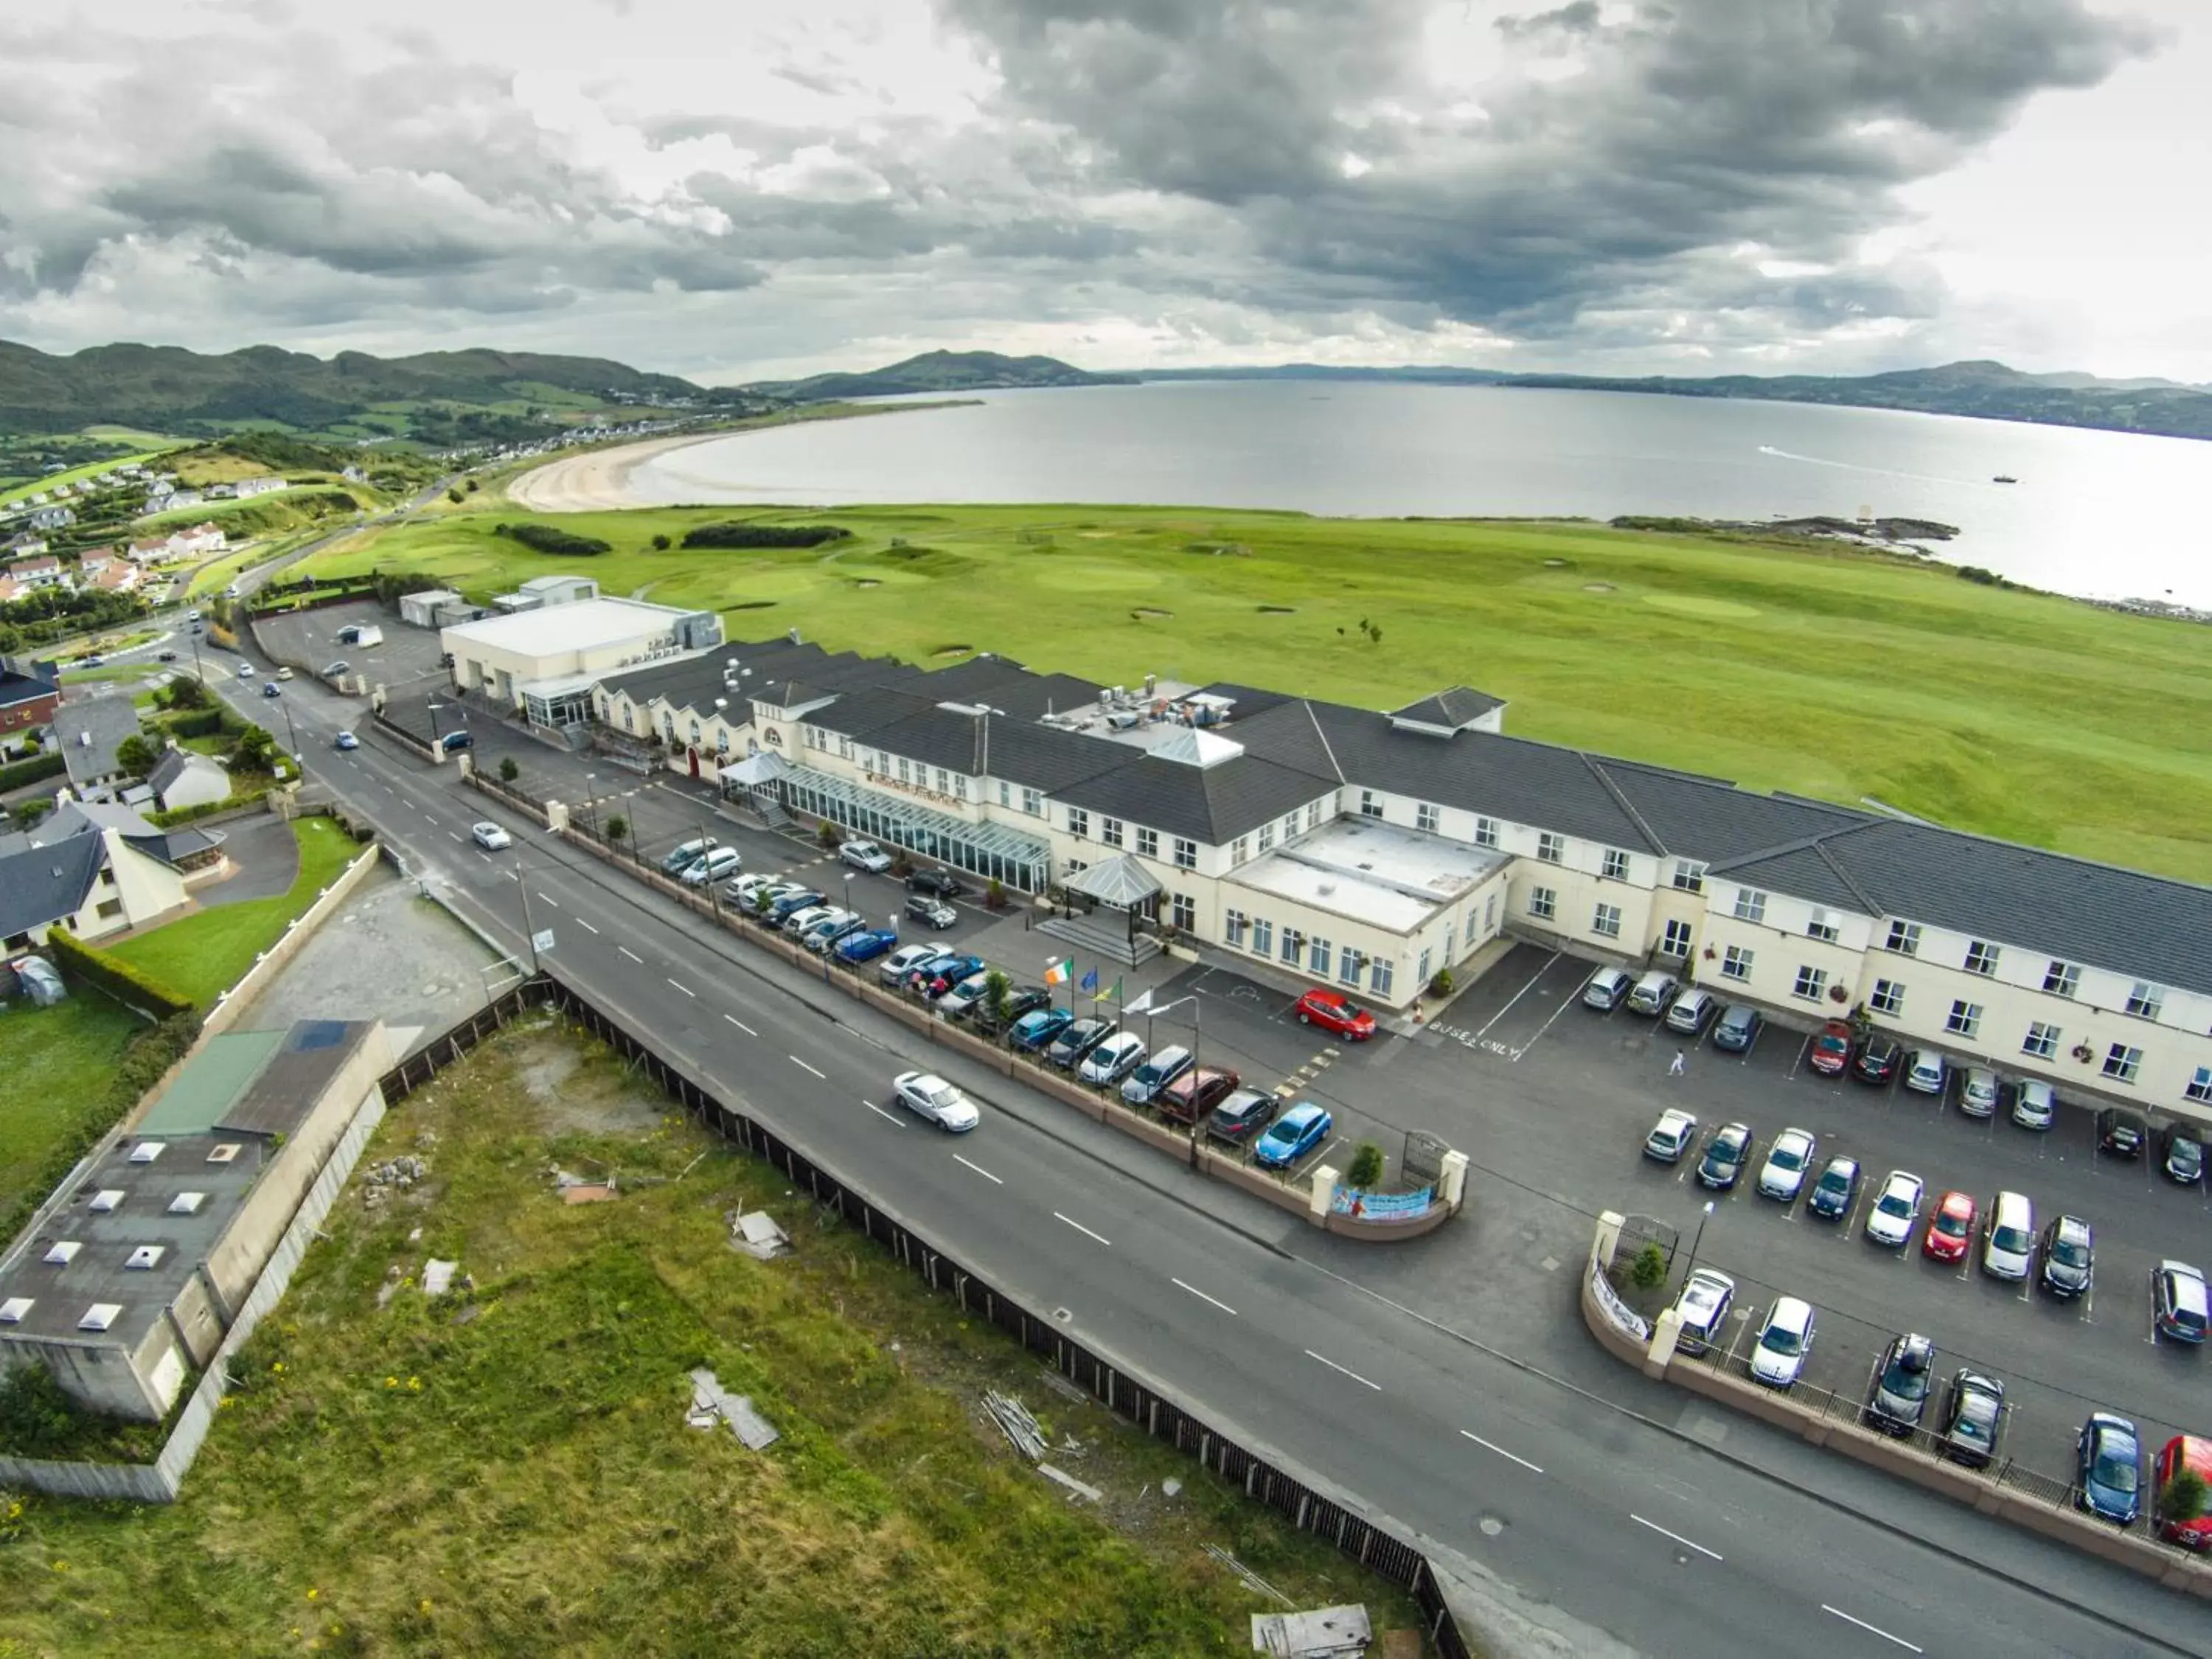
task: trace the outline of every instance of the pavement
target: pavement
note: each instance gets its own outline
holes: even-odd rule
[[[1863,1136],[1869,1162],[1894,1145],[1948,1152],[1966,1181],[1978,1160],[2036,1157],[1910,1105],[1826,1099],[1771,1044],[1732,1074],[1701,1051],[1675,1085],[1648,1025],[1585,1018],[1565,998],[1582,968],[1510,957],[1453,1009],[1449,1028],[1349,1047],[1297,1085],[1356,1125],[1433,1130],[1475,1159],[1468,1213],[1426,1239],[1381,1247],[1332,1237],[946,1052],[683,911],[373,733],[342,754],[328,740],[358,709],[316,684],[287,686],[312,776],[378,826],[410,867],[520,957],[527,926],[552,932],[548,963],[698,1079],[888,1205],[960,1261],[1184,1398],[1243,1438],[1353,1492],[1462,1566],[1468,1625],[1504,1651],[1844,1656],[1925,1652],[2120,1655],[2205,1651],[2201,1606],[1639,1376],[1599,1351],[1575,1312],[1575,1275],[1599,1206],[1696,1212],[1699,1200],[1637,1156],[1651,1115],[1693,1083],[1708,1123],[1735,1109],[1766,1135],[1786,1121]],[[514,754],[526,787],[631,817],[647,853],[686,836],[714,806],[689,785],[556,753],[495,721],[475,723],[481,764]],[[1204,965],[1164,982],[1201,1000],[1204,1040],[1285,1081],[1316,1056],[1314,1034],[1289,1019],[1280,989]],[[1701,1258],[1791,1277],[1814,1233],[1743,1200],[1710,1224]],[[890,1109],[889,1077],[914,1065],[942,1071],[980,1103],[983,1125],[955,1140]],[[1853,1242],[1820,1255],[1820,1296],[1882,1307],[1920,1282]],[[815,853],[792,840],[722,821],[753,868],[811,868]],[[2005,1340],[2074,1339],[2007,1304]],[[505,822],[517,846],[487,855],[466,837],[474,819]],[[2106,1223],[2124,1253],[2139,1226],[2116,1213]],[[2111,1185],[2133,1212],[2163,1197]],[[2159,1374],[2122,1370],[2140,1398]],[[1005,925],[970,911],[963,928]]]

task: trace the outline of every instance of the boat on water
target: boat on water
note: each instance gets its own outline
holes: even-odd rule
[[[2006,484],[2016,483],[2018,480],[2014,476],[2000,474],[1993,477],[1992,482],[1998,483]]]

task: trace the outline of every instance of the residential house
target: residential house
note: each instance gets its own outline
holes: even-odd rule
[[[31,514],[28,522],[34,530],[48,531],[63,528],[76,521],[76,515],[71,507],[58,504],[39,509]]]
[[[111,830],[121,836],[132,848],[166,865],[181,875],[189,887],[220,873],[227,867],[222,848],[227,838],[222,832],[189,825],[167,830],[154,825],[136,805],[77,799],[64,794],[55,810],[27,833],[29,841],[44,846],[66,836]]]
[[[232,790],[229,774],[211,757],[182,747],[168,749],[149,775],[147,781],[162,811],[173,811],[184,807],[216,804],[228,799]]]
[[[45,538],[27,531],[15,535],[5,544],[5,551],[21,556],[33,556],[48,552],[49,544]]]
[[[50,718],[53,738],[64,755],[70,784],[82,797],[100,799],[127,775],[116,757],[117,749],[126,738],[141,733],[137,713],[129,696],[112,694],[63,703]]]
[[[177,533],[170,538],[180,556],[193,556],[225,550],[228,544],[225,531],[211,521],[204,521]]]
[[[23,749],[31,737],[50,722],[60,702],[57,682],[49,675],[12,661],[0,665],[0,753],[15,754]]]
[[[235,498],[244,500],[285,489],[289,487],[287,480],[281,477],[265,476],[240,481],[233,486],[232,492]]]
[[[3,572],[0,572],[0,604],[9,603],[22,596],[23,590],[12,576],[8,575]]]
[[[118,562],[113,547],[100,547],[84,550],[79,554],[77,562],[80,582],[88,583],[96,581],[103,574]]]
[[[37,556],[18,559],[9,567],[8,574],[22,592],[50,588],[70,589],[75,586],[70,570],[57,556],[48,554]]]
[[[129,592],[137,587],[143,580],[143,573],[138,566],[119,559],[111,559],[92,580],[91,586],[99,591],[118,592]]]
[[[9,954],[40,946],[56,927],[83,939],[95,939],[150,922],[189,902],[185,874],[117,829],[101,829],[72,820],[70,834],[50,833],[51,817],[31,836],[13,838],[0,855],[0,942]]]

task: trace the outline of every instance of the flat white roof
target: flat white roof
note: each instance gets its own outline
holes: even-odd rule
[[[452,625],[441,629],[441,638],[521,654],[543,656],[617,646],[633,640],[641,641],[668,633],[677,619],[693,613],[686,610],[628,599],[599,598]]]
[[[1231,873],[1228,882],[1395,932],[1411,934],[1438,910],[1481,884],[1508,861],[1502,854],[1363,817],[1340,819]]]

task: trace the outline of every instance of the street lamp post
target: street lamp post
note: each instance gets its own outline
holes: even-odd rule
[[[436,746],[441,739],[438,718],[439,711],[447,705],[434,700],[427,702],[425,706],[431,720],[433,746]]]
[[[1694,1269],[1698,1254],[1705,1224],[1715,1212],[1716,1200],[1707,1200],[1703,1206],[1685,1274],[1685,1282]]]
[[[1200,1068],[1202,1047],[1202,1000],[1194,994],[1157,1006],[1147,1004],[1144,1010],[1146,1018],[1146,1049],[1148,1056],[1152,1050],[1153,1021],[1158,1015],[1170,1012],[1186,1004],[1193,1007],[1192,1073],[1194,1076]],[[1194,1112],[1189,1127],[1188,1145],[1188,1161],[1193,1169],[1198,1166],[1199,1128],[1197,1117]]]
[[[598,839],[599,834],[596,813],[596,774],[587,771],[585,775],[586,787],[586,799],[585,807],[590,831],[594,839]]]

